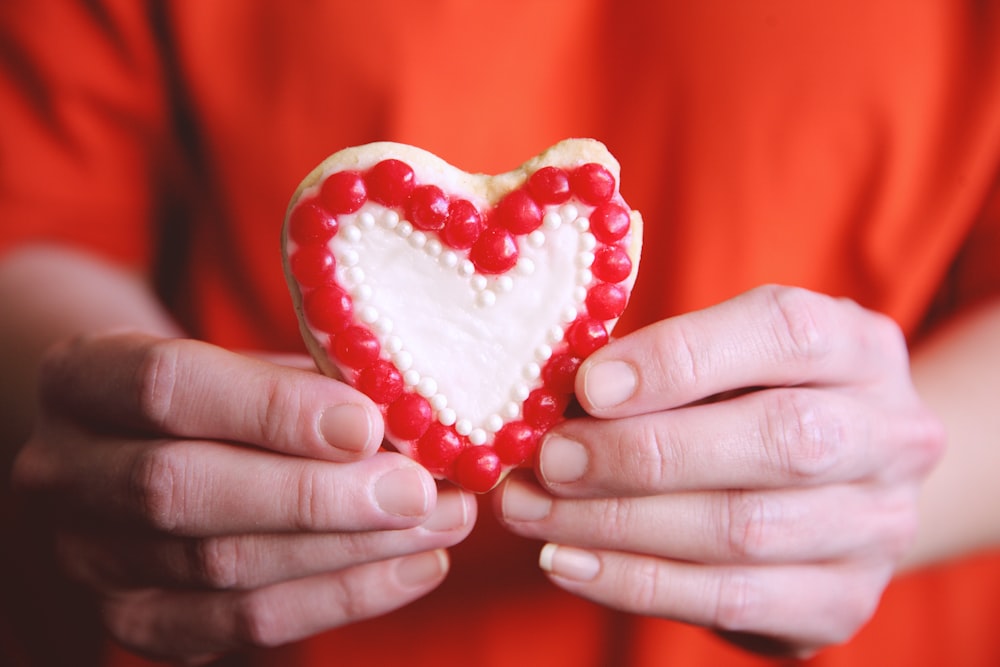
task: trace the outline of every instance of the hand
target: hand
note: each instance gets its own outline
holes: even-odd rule
[[[712,627],[746,647],[799,655],[848,639],[867,621],[916,531],[918,486],[943,451],[943,428],[923,407],[910,382],[907,349],[899,330],[889,319],[854,304],[795,289],[766,286],[706,310],[660,322],[609,344],[585,362],[577,380],[577,395],[591,419],[568,420],[543,440],[536,472],[540,485],[523,475],[509,479],[497,495],[496,510],[508,527],[521,535],[548,541],[539,561],[554,583],[579,595],[619,609]]]
[[[16,459],[12,482],[33,518],[50,524],[59,561],[67,574],[93,591],[107,629],[125,646],[149,656],[194,663],[245,645],[276,645],[397,608],[434,589],[444,578],[449,563],[443,549],[465,538],[475,521],[475,499],[455,489],[437,491],[433,478],[421,467],[399,454],[379,451],[383,427],[379,411],[367,398],[346,385],[317,374],[235,354],[204,343],[117,334],[77,340],[50,352],[42,368],[37,430]]]

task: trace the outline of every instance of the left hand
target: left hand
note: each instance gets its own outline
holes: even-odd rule
[[[749,648],[800,656],[849,638],[873,615],[882,593],[916,532],[918,488],[943,451],[943,428],[922,404],[911,383],[906,343],[893,321],[852,303],[793,288],[763,287],[711,308],[656,323],[611,343],[584,362],[577,380],[577,395],[590,418],[568,420],[549,433],[541,444],[535,480],[524,474],[510,477],[495,496],[496,512],[508,528],[521,535],[548,541],[539,561],[554,583],[574,593],[621,610],[704,625]]]

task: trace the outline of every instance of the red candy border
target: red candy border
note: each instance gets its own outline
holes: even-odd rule
[[[365,171],[340,171],[328,175],[313,195],[298,202],[289,216],[287,236],[296,246],[289,259],[289,269],[299,285],[307,325],[330,336],[327,354],[349,372],[351,383],[381,406],[391,436],[412,442],[415,459],[434,473],[474,492],[487,492],[498,482],[503,469],[532,462],[542,433],[560,421],[572,397],[575,375],[584,358],[609,341],[606,322],[622,314],[629,292],[622,284],[633,272],[626,245],[630,229],[629,210],[616,195],[616,179],[602,164],[586,163],[570,170],[549,165],[532,172],[523,185],[504,196],[485,216],[469,200],[451,197],[434,184],[419,184],[411,167],[399,159],[385,159]],[[424,233],[437,236],[443,245],[467,256],[480,274],[502,274],[515,266],[519,252],[518,239],[542,226],[546,206],[559,206],[574,198],[590,208],[590,232],[595,238],[593,278],[584,303],[586,310],[565,328],[565,336],[542,367],[541,382],[522,404],[522,419],[506,423],[487,444],[474,445],[452,427],[437,423],[428,400],[405,386],[399,369],[382,357],[378,340],[366,326],[355,322],[352,298],[336,281],[336,261],[328,244],[340,229],[337,216],[357,212],[368,199],[393,210]]]

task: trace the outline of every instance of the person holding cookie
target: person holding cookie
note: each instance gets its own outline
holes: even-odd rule
[[[0,393],[4,528],[0,663],[141,666],[157,662],[232,665],[755,665],[994,664],[1000,661],[1000,534],[996,397],[1000,384],[1000,11],[976,2],[724,3],[720,2],[316,3],[307,10],[247,0],[206,3],[9,1],[0,9]],[[543,327],[499,406],[459,425],[466,408],[441,378],[468,370],[477,339],[454,347],[448,371],[426,371],[406,329],[433,316],[414,308],[426,270],[390,318],[382,280],[411,260],[460,278],[474,310],[517,298],[517,283],[540,278],[564,233],[575,261],[552,326]],[[332,153],[374,142],[412,145],[466,174],[521,174],[497,188],[520,193],[516,211],[408,152],[343,167],[352,181],[319,201],[294,238],[381,239],[382,262],[365,263],[361,247],[338,247],[297,271],[282,264],[282,226],[299,183]],[[606,201],[569,182],[575,170],[604,158],[529,161],[566,138],[596,138],[621,167]],[[448,474],[460,451],[487,452],[508,422],[528,426],[503,447],[503,470],[477,457],[472,477]],[[609,202],[642,215],[642,261],[625,251],[611,215],[594,212]],[[389,185],[406,187],[398,203],[371,171],[396,158]],[[512,317],[489,327],[523,333],[541,317]],[[313,359],[295,305],[325,349]],[[309,309],[303,300],[322,286],[324,306]],[[285,268],[306,287],[290,299]],[[591,297],[595,280],[623,292]],[[462,233],[442,231],[461,212]],[[403,394],[411,406],[388,414]]]

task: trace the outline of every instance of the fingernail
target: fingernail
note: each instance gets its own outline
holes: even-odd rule
[[[615,406],[624,402],[633,396],[638,385],[638,376],[635,368],[630,363],[614,360],[598,363],[586,369],[583,388],[585,398],[593,407],[601,409]]]
[[[591,581],[600,573],[601,564],[599,558],[591,552],[579,549],[548,543],[542,549],[539,556],[539,565],[543,571],[567,579],[583,582]]]
[[[370,412],[361,406],[347,403],[329,407],[322,413],[319,423],[319,429],[322,436],[331,446],[353,452],[361,452],[367,448],[372,438],[373,426]]]
[[[551,509],[553,499],[541,489],[534,485],[511,479],[504,488],[501,505],[503,517],[513,521],[536,521],[547,517]]]
[[[442,549],[421,553],[403,559],[398,562],[396,569],[396,574],[400,583],[406,587],[412,587],[421,586],[439,579],[446,572],[448,565],[448,557]]]
[[[464,494],[459,492],[443,493],[438,495],[436,507],[427,520],[422,524],[423,528],[430,531],[441,532],[453,530],[464,526],[468,520],[468,508]]]
[[[418,516],[426,513],[429,502],[428,491],[423,474],[417,468],[407,467],[391,471],[382,476],[375,484],[374,493],[376,501],[381,509],[386,513],[398,516]]]
[[[539,455],[539,466],[542,479],[551,484],[568,483],[577,481],[583,477],[587,470],[589,463],[589,455],[586,449],[580,443],[560,436],[550,435],[543,441]]]

